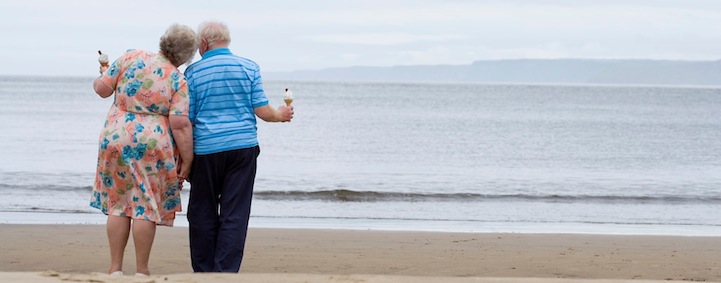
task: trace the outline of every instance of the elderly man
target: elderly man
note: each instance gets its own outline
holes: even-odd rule
[[[197,34],[201,59],[187,68],[185,72],[190,94],[190,119],[193,125],[194,150],[195,156],[189,180],[191,184],[188,218],[190,227],[190,245],[192,266],[195,272],[238,272],[242,261],[256,171],[256,161],[260,151],[257,135],[256,116],[267,122],[289,122],[294,115],[293,107],[281,106],[276,109],[271,107],[264,92],[259,67],[254,61],[232,54],[228,47],[231,41],[229,30],[225,24],[218,22],[204,22],[198,29]]]

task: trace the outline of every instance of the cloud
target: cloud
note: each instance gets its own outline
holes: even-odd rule
[[[43,0],[0,0],[0,29],[7,40],[0,42],[3,52],[0,56],[0,74],[54,74],[58,70],[77,75],[95,74],[97,67],[95,52],[100,49],[113,56],[118,56],[128,48],[157,50],[157,41],[167,26],[175,22],[195,27],[204,20],[222,20],[230,26],[233,40],[231,50],[261,63],[265,71],[313,69],[354,65],[381,66],[419,64],[466,64],[475,60],[517,58],[637,58],[706,60],[720,58],[721,36],[713,27],[721,26],[721,0],[611,0],[597,1],[551,0],[538,1],[526,0],[384,0],[350,1],[317,0],[295,1],[238,1],[220,0],[214,5],[200,5],[188,0],[127,1],[115,2],[85,0],[65,1]],[[49,66],[38,69],[38,62],[43,62]]]
[[[417,35],[401,33],[366,33],[364,34],[329,34],[301,37],[301,38],[312,41],[328,43],[367,45],[392,45],[407,44],[417,42],[434,42],[461,39],[466,37],[459,35]]]

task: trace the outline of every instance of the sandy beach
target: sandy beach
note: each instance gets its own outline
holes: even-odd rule
[[[241,275],[207,275],[191,274],[186,227],[159,227],[151,257],[152,278],[141,279],[126,276],[126,280],[141,282],[157,280],[168,282],[229,282],[245,278],[253,282],[435,282],[444,281],[459,282],[557,282],[562,278],[562,282],[617,282],[646,280],[721,281],[721,237],[633,236],[617,235],[469,233],[448,233],[299,229],[250,229]],[[104,276],[109,261],[104,225],[11,225],[0,225],[0,282],[59,282],[64,281],[126,282]],[[135,273],[132,238],[127,249],[124,268],[127,275]]]

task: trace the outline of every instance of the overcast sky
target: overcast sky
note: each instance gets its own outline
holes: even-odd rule
[[[97,72],[97,50],[102,50],[114,59],[129,48],[158,51],[158,39],[169,25],[176,22],[196,28],[204,20],[219,20],[229,24],[232,36],[231,50],[236,54],[256,61],[264,71],[285,71],[350,66],[382,66],[428,64],[471,64],[474,60],[532,58],[625,58],[707,60],[721,59],[721,1],[715,0],[586,0],[500,0],[496,1],[430,0],[375,0],[353,1],[330,0],[276,1],[174,1],[170,0],[150,1],[116,1],[0,0],[0,75],[96,76]]]

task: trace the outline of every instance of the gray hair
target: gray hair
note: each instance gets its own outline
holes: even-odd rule
[[[192,60],[198,48],[198,45],[195,38],[195,32],[188,26],[177,24],[173,24],[167,29],[165,33],[160,39],[160,51],[173,65],[177,67]]]
[[[226,24],[216,21],[207,21],[200,24],[198,28],[198,33],[197,37],[198,43],[204,38],[208,44],[216,43],[229,44],[231,40],[230,36],[230,32]]]

